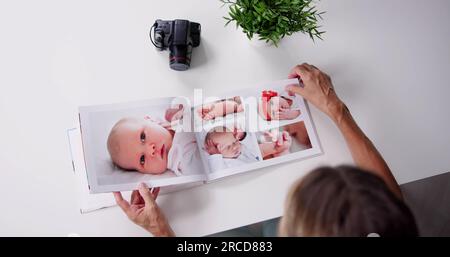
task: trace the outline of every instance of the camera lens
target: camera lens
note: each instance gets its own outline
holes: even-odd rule
[[[156,33],[154,34],[155,40],[155,44],[156,44],[158,48],[163,48],[163,38],[161,34],[160,33]]]
[[[191,57],[192,47],[189,43],[188,45],[172,45],[169,47],[170,53],[169,57],[170,63],[170,67],[175,70],[179,71],[183,71],[188,69],[190,66],[190,61]]]

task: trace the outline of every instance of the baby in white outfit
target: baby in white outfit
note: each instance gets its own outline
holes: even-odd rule
[[[175,132],[171,125],[171,123],[182,118],[183,107],[167,109],[165,116],[166,121],[159,121],[147,116],[143,118],[139,118],[129,117],[119,120],[112,128],[107,141],[107,147],[113,163],[124,170],[131,171],[136,171],[148,174],[160,174],[170,169],[177,175],[184,175],[201,174],[202,170],[201,161],[193,132]]]
[[[253,162],[259,161],[260,159],[258,153],[254,153],[245,145],[241,143],[246,137],[247,133],[242,131],[235,130],[233,131],[225,127],[216,127],[208,132],[205,138],[204,147],[205,150],[208,154],[208,160],[211,171],[220,170],[226,168],[234,167]]]

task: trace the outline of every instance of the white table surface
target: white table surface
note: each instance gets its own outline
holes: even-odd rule
[[[314,43],[305,35],[299,34],[283,40],[279,48],[260,46],[251,43],[233,26],[224,27],[223,17],[227,10],[216,0],[143,1],[90,1],[31,0],[27,1],[1,1],[0,6],[0,110],[1,128],[0,139],[1,189],[0,236],[65,236],[73,232],[83,236],[140,236],[148,234],[127,220],[124,214],[116,207],[81,215],[78,210],[76,188],[72,171],[65,129],[75,126],[78,105],[110,103],[178,95],[192,95],[194,88],[202,88],[207,96],[236,90],[256,82],[283,79],[293,65],[306,61],[312,63],[329,73],[333,79],[337,92],[348,105],[358,122],[386,159],[399,182],[403,183],[450,171],[450,82],[450,1],[388,0],[369,1],[349,0],[322,0],[318,8],[327,12],[324,17],[325,40]],[[286,192],[292,183],[313,168],[323,164],[334,165],[352,162],[342,138],[332,123],[314,108],[310,108],[325,154],[313,159],[267,168],[207,185],[161,197],[159,202],[178,235],[205,235],[280,216]],[[168,68],[168,52],[157,52],[149,41],[148,31],[155,18],[185,18],[202,23],[202,43],[194,50],[191,70],[176,73]]]

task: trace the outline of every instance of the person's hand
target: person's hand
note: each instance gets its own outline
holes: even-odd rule
[[[343,106],[342,102],[335,93],[330,77],[314,66],[304,63],[294,67],[288,76],[288,78],[298,78],[303,83],[303,87],[296,85],[288,85],[285,90],[289,93],[295,93],[300,95],[330,117],[334,118],[334,116]]]
[[[130,202],[124,200],[120,192],[113,192],[114,196],[117,203],[131,221],[147,230],[155,236],[175,236],[166,218],[159,208],[155,201],[159,192],[159,188],[155,188],[151,191],[145,184],[141,183],[139,186],[139,190],[134,190],[132,193]]]

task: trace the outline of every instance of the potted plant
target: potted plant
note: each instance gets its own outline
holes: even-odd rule
[[[319,30],[320,26],[317,23],[323,13],[316,10],[313,0],[221,0],[224,4],[229,6],[228,17],[223,17],[227,21],[225,26],[232,22],[236,22],[236,28],[240,27],[250,41],[255,35],[259,39],[277,46],[279,42],[283,37],[291,35],[296,32],[301,32],[307,34],[314,41],[315,38],[321,39],[324,32]]]

